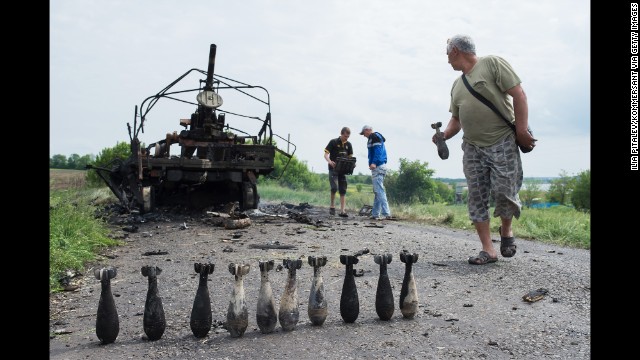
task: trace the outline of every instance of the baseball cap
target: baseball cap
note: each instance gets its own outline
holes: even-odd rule
[[[364,135],[363,134],[365,130],[372,130],[372,126],[368,125],[364,125],[362,128],[361,133],[360,131],[360,135]]]

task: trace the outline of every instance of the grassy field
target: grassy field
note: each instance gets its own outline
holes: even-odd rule
[[[85,175],[87,171],[81,170],[53,169],[50,169],[50,190],[74,189],[78,189],[83,188],[86,184]]]
[[[535,209],[523,208],[519,219],[514,219],[512,226],[517,237],[552,243],[564,246],[590,249],[590,215],[565,206],[558,206],[546,209]],[[421,224],[440,225],[458,229],[473,230],[474,228],[468,217],[466,205],[426,204],[390,204],[392,215],[403,220]],[[263,185],[258,188],[261,199],[271,201],[284,202],[296,204],[307,203],[318,206],[329,207],[330,203],[330,196],[328,192],[324,193],[302,191],[298,190],[294,191],[274,185]],[[357,192],[355,186],[349,185],[346,202],[347,211],[353,214],[358,212],[365,205],[372,205],[374,196],[371,188]],[[492,218],[492,232],[496,235],[499,222],[497,218]]]

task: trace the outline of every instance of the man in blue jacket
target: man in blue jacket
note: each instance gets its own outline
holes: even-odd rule
[[[360,134],[368,138],[367,144],[369,168],[372,173],[372,180],[374,196],[374,200],[371,219],[391,219],[391,214],[384,186],[384,180],[387,170],[387,155],[385,145],[385,138],[379,133],[374,131],[370,125],[364,125]]]

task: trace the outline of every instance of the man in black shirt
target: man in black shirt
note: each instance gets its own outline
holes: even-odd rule
[[[347,189],[347,182],[345,174],[338,174],[334,171],[338,157],[351,157],[353,154],[352,144],[347,140],[350,136],[350,129],[347,127],[343,127],[339,137],[334,139],[331,139],[324,150],[324,159],[328,162],[329,178],[331,189],[330,215],[335,215],[335,196],[338,191],[340,195],[340,217],[348,217],[345,208],[345,197]]]

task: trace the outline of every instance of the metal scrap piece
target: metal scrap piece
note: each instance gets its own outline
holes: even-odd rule
[[[253,249],[263,249],[261,250],[270,249],[297,249],[297,247],[293,245],[284,245],[277,243],[270,243],[272,244],[266,243],[268,244],[250,244],[246,247]]]
[[[166,251],[156,250],[158,251],[149,251],[142,254],[144,256],[161,255],[166,255],[169,253]]]
[[[548,292],[548,290],[543,288],[538,288],[540,289],[530,291],[522,297],[523,301],[525,301],[531,303],[536,302],[543,299],[544,297]]]

